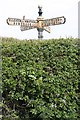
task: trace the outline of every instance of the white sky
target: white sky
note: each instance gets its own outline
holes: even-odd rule
[[[32,19],[36,20],[36,19],[38,16],[38,5],[42,5],[43,9],[42,7],[43,15],[44,19],[54,18],[56,17],[65,16],[66,18],[66,23],[61,25],[55,26],[51,26],[51,33],[43,32],[44,39],[58,38],[63,37],[63,38],[68,37],[72,37],[77,38],[78,36],[78,4],[79,0],[0,0],[0,36],[5,37],[12,37],[20,39],[37,39],[38,35],[38,33],[36,29],[29,30],[22,32],[20,30],[19,26],[11,26],[7,25],[6,20],[8,17],[15,18],[22,18],[25,14],[26,19]]]

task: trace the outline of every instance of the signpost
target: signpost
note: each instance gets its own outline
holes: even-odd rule
[[[23,16],[23,19],[12,18],[8,18],[7,20],[7,24],[9,25],[16,26],[20,26],[20,30],[23,31],[32,29],[37,28],[38,34],[38,38],[41,39],[43,38],[43,32],[44,30],[48,32],[49,34],[50,32],[50,27],[48,26],[57,25],[64,24],[66,22],[66,18],[63,16],[50,19],[44,19],[42,16],[43,11],[42,13],[42,7],[40,6],[38,6],[39,10],[38,14],[39,14],[38,18],[35,20],[25,19],[25,16]]]

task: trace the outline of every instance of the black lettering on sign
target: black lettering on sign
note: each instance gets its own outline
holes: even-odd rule
[[[61,24],[61,20],[63,19],[59,18],[58,19],[58,24]]]
[[[55,25],[55,19],[52,19],[51,22],[52,25]]]
[[[60,20],[61,19],[57,18],[57,24],[60,24]]]
[[[49,20],[50,25],[52,25],[52,20]]]

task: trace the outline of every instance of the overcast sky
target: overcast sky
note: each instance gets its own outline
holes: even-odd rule
[[[44,39],[58,38],[62,37],[64,38],[68,37],[72,37],[77,38],[78,36],[78,4],[79,0],[0,0],[0,36],[5,37],[12,37],[20,39],[37,39],[38,35],[37,30],[35,29],[29,30],[22,32],[20,30],[19,26],[11,26],[7,25],[6,20],[8,17],[15,18],[22,18],[25,14],[26,19],[32,19],[36,20],[36,19],[38,16],[38,5],[42,5],[43,9],[42,7],[43,15],[44,19],[48,19],[57,17],[64,16],[66,17],[66,23],[61,25],[55,26],[51,26],[51,33],[43,32]]]

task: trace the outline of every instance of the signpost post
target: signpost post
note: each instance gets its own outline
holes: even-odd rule
[[[49,34],[50,32],[50,27],[48,26],[57,25],[64,24],[66,22],[66,18],[63,16],[50,19],[44,19],[42,16],[43,11],[42,13],[42,7],[40,6],[38,6],[39,10],[38,14],[39,14],[38,18],[35,20],[25,19],[25,16],[23,16],[23,19],[12,18],[8,18],[7,20],[7,24],[9,25],[16,26],[20,26],[20,30],[23,31],[32,29],[37,28],[38,34],[38,39],[42,39],[43,37],[43,32],[44,30],[48,32]]]

